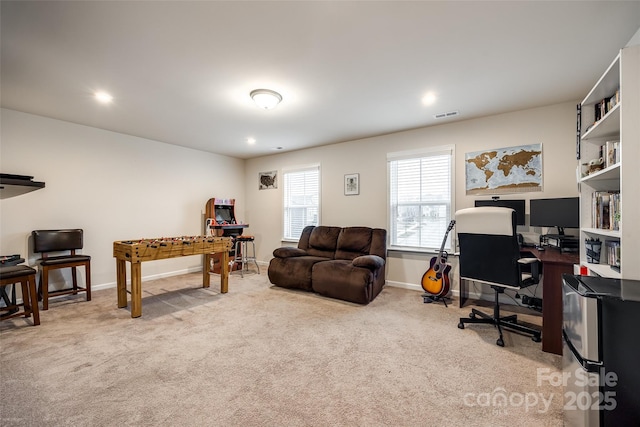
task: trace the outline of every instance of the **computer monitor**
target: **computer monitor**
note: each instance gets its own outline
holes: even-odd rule
[[[579,197],[571,197],[569,198],[530,199],[530,226],[537,227],[557,227],[559,236],[564,234],[564,228],[580,228],[579,207]]]
[[[513,200],[495,199],[497,200],[475,200],[475,207],[487,206],[500,207],[505,207],[510,208],[515,210],[516,214],[516,221],[517,225],[525,225],[525,199]]]

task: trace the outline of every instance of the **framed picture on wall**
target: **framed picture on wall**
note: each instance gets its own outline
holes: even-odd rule
[[[353,174],[346,174],[344,178],[344,195],[359,195],[359,176],[358,172]]]
[[[465,153],[465,171],[466,195],[476,195],[487,194],[491,195],[542,191],[543,178],[542,143],[487,149],[473,152]]]
[[[270,171],[266,172],[259,172],[259,190],[273,189],[277,189],[277,171]]]

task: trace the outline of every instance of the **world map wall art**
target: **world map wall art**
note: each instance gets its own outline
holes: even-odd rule
[[[542,191],[542,144],[533,144],[465,153],[465,171],[466,195],[482,195]]]

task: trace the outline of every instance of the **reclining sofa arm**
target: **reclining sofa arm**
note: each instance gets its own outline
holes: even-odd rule
[[[376,270],[380,268],[385,265],[385,261],[382,257],[375,255],[365,255],[354,258],[352,261],[352,264],[357,267],[367,268],[371,270]]]
[[[273,252],[273,256],[277,258],[285,258],[305,256],[307,255],[307,252],[301,249],[294,247],[278,247]]]

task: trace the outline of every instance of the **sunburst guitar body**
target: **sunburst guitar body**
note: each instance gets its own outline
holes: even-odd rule
[[[444,296],[450,291],[450,282],[448,274],[452,266],[446,263],[446,257],[433,257],[430,262],[430,268],[424,274],[422,278],[422,288],[428,293],[434,296]],[[442,262],[444,259],[444,265]]]
[[[448,274],[451,269],[451,265],[447,263],[448,253],[444,251],[444,247],[448,234],[455,224],[455,221],[451,221],[446,231],[438,256],[432,258],[430,262],[430,267],[424,274],[421,281],[422,288],[428,293],[436,297],[446,296],[450,289],[450,283]]]

